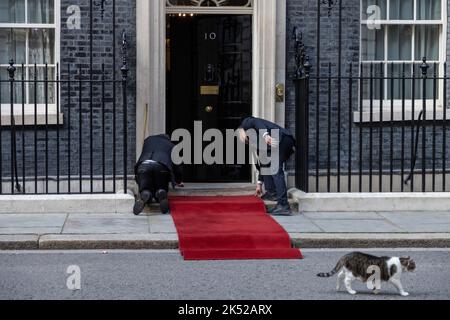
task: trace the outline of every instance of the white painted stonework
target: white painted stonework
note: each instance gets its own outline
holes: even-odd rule
[[[165,65],[166,20],[167,10],[165,0],[136,0],[137,20],[137,98],[136,155],[140,154],[145,137],[152,134],[165,133],[166,127]],[[284,126],[284,103],[275,103],[275,84],[285,82],[285,72],[286,0],[265,0],[263,1],[254,1],[253,9],[245,8],[212,8],[198,7],[198,13],[205,14],[240,14],[244,13],[253,14],[253,115],[277,122]],[[191,7],[188,12],[192,12]],[[175,9],[170,8],[171,12]]]
[[[137,16],[137,98],[136,122],[137,154],[138,156],[142,149],[143,142],[148,135],[165,133],[166,113],[165,81],[166,77],[165,72],[165,65],[166,61],[165,54],[166,47],[165,45],[166,27],[165,0],[137,0],[136,4]]]
[[[0,196],[0,214],[33,214],[46,213],[50,214],[61,213],[85,213],[89,214],[94,213],[98,214],[107,213],[128,213],[132,214],[132,210],[134,202],[134,197],[130,194],[101,194],[99,195],[26,195]]]
[[[450,194],[446,193],[338,193],[311,193],[307,194],[299,190],[293,189],[289,192],[291,197],[298,203],[300,212],[411,212],[415,211],[422,212],[448,211],[450,207]]]

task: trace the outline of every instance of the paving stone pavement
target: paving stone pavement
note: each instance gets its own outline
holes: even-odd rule
[[[0,214],[0,235],[91,235],[152,234],[156,235],[163,234],[177,234],[171,215],[150,214],[136,217],[131,214],[62,214]],[[362,213],[336,213],[330,212],[328,213],[314,213],[298,214],[292,217],[278,217],[274,218],[291,234],[325,234],[329,233],[338,234],[376,234],[380,233],[403,234],[426,233],[450,233],[450,212],[440,212]]]

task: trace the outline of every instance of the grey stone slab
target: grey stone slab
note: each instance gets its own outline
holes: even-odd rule
[[[403,230],[398,227],[387,222],[382,220],[314,220],[313,222],[326,232],[345,233],[390,233],[403,232]]]
[[[97,218],[99,217],[89,217],[77,215],[71,215],[67,220],[63,230],[63,234],[130,234],[137,233],[141,234],[149,232],[149,225],[146,217],[110,217],[112,216]]]
[[[450,224],[450,213],[426,212],[396,212],[394,213],[380,213],[380,217],[381,216],[390,221],[396,224],[408,223],[421,224],[438,224],[442,223],[446,224]]]
[[[150,232],[156,234],[164,233],[167,234],[176,234],[177,232],[175,225],[163,224],[159,224],[155,225],[150,225]]]
[[[93,213],[90,214],[86,213],[82,213],[80,214],[74,213],[70,214],[69,213],[69,218],[86,219],[99,219],[106,218],[123,219],[146,220],[145,216],[134,216],[132,213],[128,214],[121,214],[113,213],[107,214],[99,213],[101,214]]]
[[[405,223],[398,224],[396,225],[406,232],[413,233],[423,232],[424,233],[450,233],[450,223],[436,224],[429,224],[431,223],[423,224],[419,224],[407,222],[403,222]]]
[[[289,233],[321,233],[324,231],[318,227],[318,226],[311,222],[306,222],[304,223],[281,223],[281,226]]]
[[[171,216],[169,215],[153,215],[148,218],[151,233],[176,233],[177,231],[173,220]]]
[[[317,220],[381,220],[385,218],[374,212],[320,212],[314,213],[309,212],[303,214],[310,219]]]
[[[175,228],[175,224],[173,221],[172,216],[168,215],[161,215],[163,214],[150,216],[149,215],[148,220],[150,227],[150,232],[153,233],[176,233],[177,229]]]
[[[46,227],[61,227],[63,226],[67,216],[66,214],[38,214],[40,215],[32,214],[0,214],[0,228],[28,228],[35,227],[39,228]]]
[[[14,227],[10,228],[0,228],[0,235],[33,235],[52,234],[60,234],[62,230],[62,227],[33,227],[27,228]]]
[[[274,216],[273,218],[279,223],[285,223],[289,224],[294,223],[307,223],[311,221],[306,215],[302,214],[298,214],[290,217],[278,216]]]
[[[150,223],[150,233],[177,233],[176,227],[175,227],[174,223]]]
[[[166,223],[173,224],[173,218],[169,215],[164,215],[158,214],[160,215],[152,215],[148,217],[150,224],[155,224]]]
[[[273,217],[288,233],[300,233],[304,232],[313,233],[324,232],[320,228],[304,215],[295,215],[291,217]]]

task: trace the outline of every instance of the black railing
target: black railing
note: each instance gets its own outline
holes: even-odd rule
[[[115,1],[98,4],[91,0],[89,8],[89,42],[87,55],[81,54],[79,59],[77,54],[61,57],[62,61],[69,61],[61,65],[24,65],[11,60],[7,69],[1,69],[0,80],[0,195],[21,194],[81,194],[128,192],[128,177],[132,172],[129,155],[128,102],[129,73],[128,60],[128,45],[125,31],[122,32],[122,48],[121,65],[117,69],[116,48],[119,41],[116,37],[117,6]],[[95,49],[97,26],[102,27],[102,45],[111,38],[111,50]],[[111,9],[111,15],[103,22],[106,3]],[[101,18],[95,16],[94,6],[100,6]]]
[[[450,164],[447,109],[448,85],[447,64],[443,61],[416,61],[412,54],[408,65],[400,61],[385,62],[386,56],[380,61],[368,62],[360,61],[364,44],[363,38],[357,39],[364,23],[355,18],[355,13],[365,13],[367,9],[352,1],[311,0],[308,6],[299,8],[298,17],[307,17],[307,22],[294,30],[293,50],[295,54],[294,79],[296,115],[295,126],[298,143],[298,150],[295,164],[296,187],[306,192],[445,192],[450,190]],[[423,54],[428,54],[430,45],[426,45]]]
[[[99,80],[84,74],[84,69],[72,70],[69,64],[66,68],[66,72],[59,75],[59,64],[56,68],[56,76],[54,80],[49,80],[49,66],[44,67],[44,79],[38,79],[36,71],[33,79],[26,80],[22,73],[17,80],[15,63],[11,60],[9,70],[9,80],[0,80],[0,86],[9,86],[9,113],[5,116],[5,103],[0,110],[0,173],[2,180],[0,184],[0,194],[60,194],[83,193],[115,193],[119,177],[123,182],[122,187],[127,190],[128,159],[127,154],[127,115],[128,111],[127,98],[127,86],[128,70],[125,59],[122,69],[122,80],[107,79],[102,65]],[[121,125],[116,119],[106,122],[106,115],[114,114],[120,104],[123,108]],[[88,88],[93,91],[100,90],[101,98],[94,103],[83,93]],[[106,98],[105,90],[115,91],[121,86],[122,100]],[[26,103],[25,88],[32,88],[32,104]],[[60,102],[60,91],[67,93],[66,99],[67,103],[63,109]],[[39,99],[37,92],[39,87],[43,88],[43,103],[38,103]],[[118,131],[123,139],[119,151],[116,139]],[[56,93],[53,101],[48,97],[50,88]],[[123,159],[122,170],[118,169],[120,165],[116,159]],[[106,152],[110,154],[113,161],[106,161]],[[108,152],[106,145],[114,147]],[[124,158],[117,157],[120,152]],[[73,119],[75,114],[79,119]]]
[[[447,83],[446,64],[428,63],[424,57],[422,64],[413,65],[409,76],[407,64],[378,64],[372,63],[359,66],[359,75],[353,72],[358,69],[351,64],[346,67],[348,73],[338,77],[331,63],[327,65],[327,74],[319,76],[305,73],[295,80],[297,117],[297,135],[299,146],[296,163],[297,167],[297,187],[307,192],[448,192],[449,160],[447,103]],[[319,106],[314,103],[318,95],[321,97]],[[397,74],[393,71],[400,68],[401,72]],[[310,69],[309,61],[305,61]],[[319,86],[311,86],[317,82]],[[341,99],[339,105],[336,99]],[[443,70],[441,76],[439,70]]]

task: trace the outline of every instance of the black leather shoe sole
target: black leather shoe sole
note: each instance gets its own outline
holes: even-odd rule
[[[276,216],[293,216],[293,213],[290,211],[274,211],[269,213],[271,214],[269,215]]]
[[[168,199],[163,199],[165,200],[160,201],[160,208],[162,213],[164,214],[168,214],[170,209],[169,206],[169,204]]]
[[[270,215],[275,216],[292,216],[293,214],[290,208],[291,207],[285,207],[277,206],[268,212]]]
[[[264,201],[277,201],[278,199],[276,195],[265,193],[267,194],[265,194],[260,198]]]
[[[157,198],[160,204],[160,208],[162,213],[164,214],[168,214],[170,209],[168,200],[167,193],[165,190],[159,190],[157,193]]]
[[[144,201],[140,199],[141,200],[137,200],[135,203],[133,210],[134,215],[138,215],[142,213],[145,207],[145,203]]]
[[[138,215],[142,213],[144,209],[146,204],[151,202],[152,198],[152,193],[149,191],[145,190],[140,193],[140,199],[136,201],[134,206],[133,211],[134,215]]]

